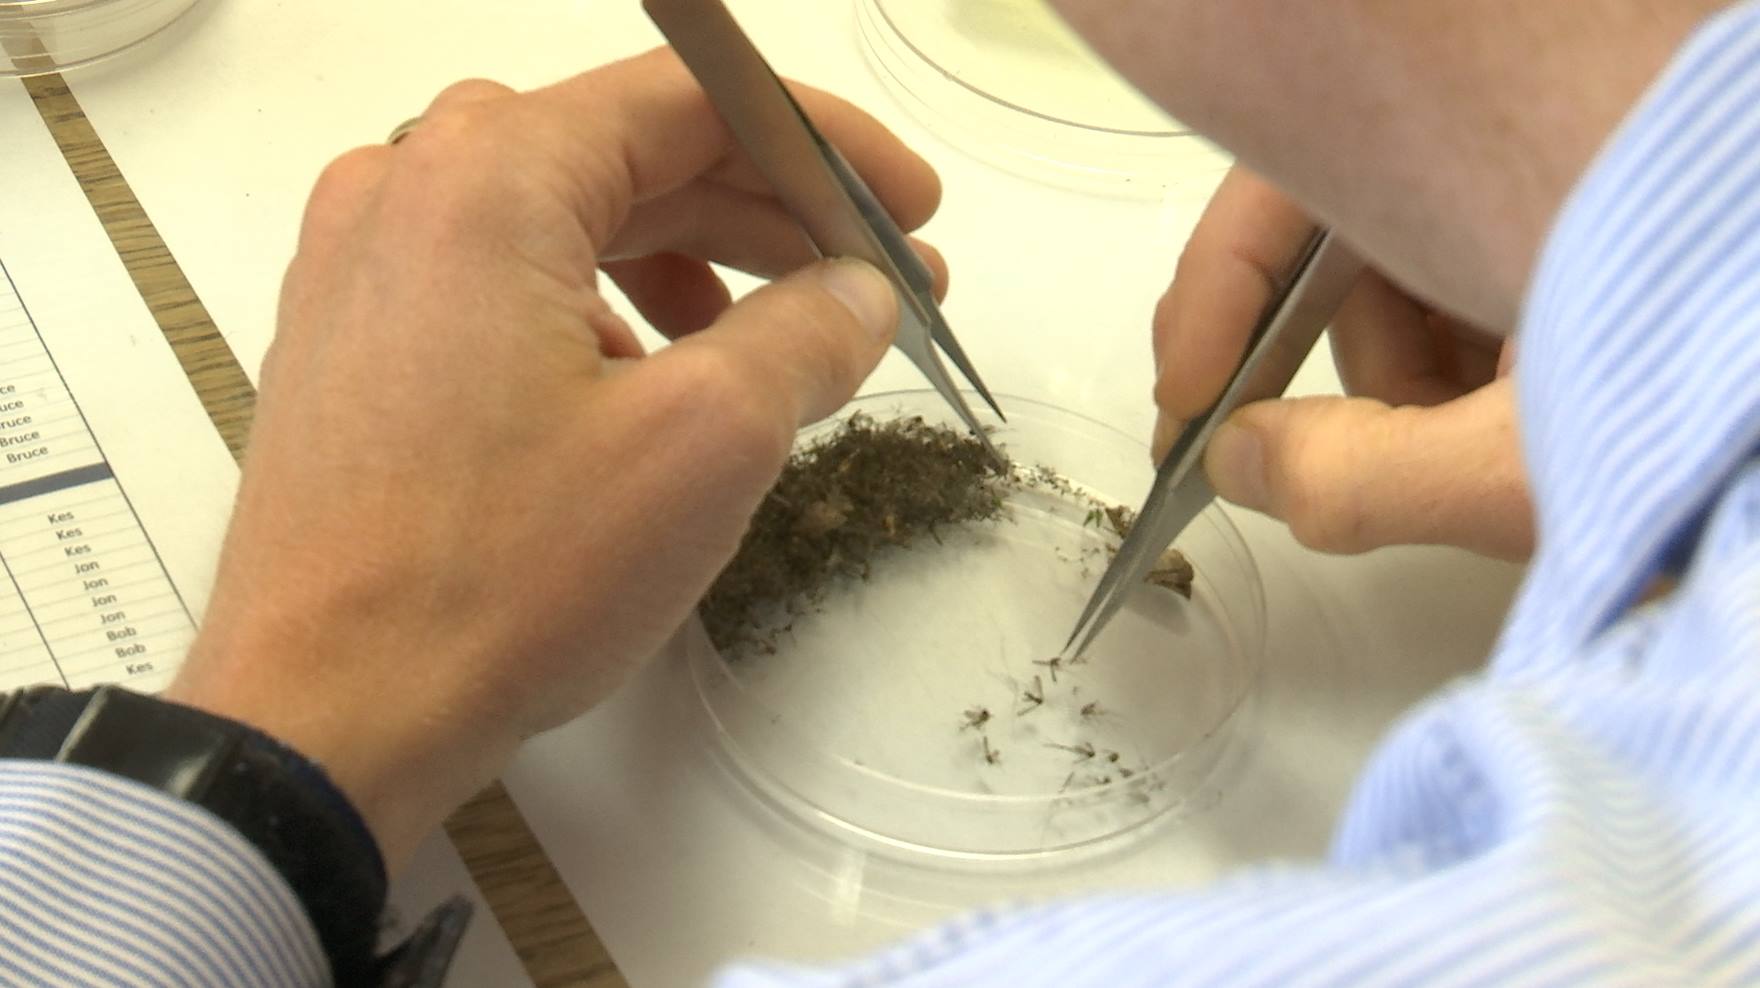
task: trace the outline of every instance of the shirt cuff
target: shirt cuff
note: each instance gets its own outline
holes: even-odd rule
[[[252,844],[208,811],[146,786],[83,766],[0,758],[0,983],[142,986],[317,986],[330,984],[330,971],[315,932],[293,890]]]

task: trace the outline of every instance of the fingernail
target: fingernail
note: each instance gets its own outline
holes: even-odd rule
[[[1179,420],[1172,418],[1164,413],[1158,413],[1154,429],[1151,446],[1152,459],[1158,466],[1168,454],[1182,424]]]
[[[875,339],[888,340],[897,332],[898,304],[892,285],[877,269],[862,261],[850,259],[836,259],[821,267],[819,276],[822,286],[845,306]]]
[[[1251,429],[1225,422],[1216,432],[1206,453],[1205,467],[1219,495],[1234,503],[1251,510],[1264,511],[1269,509],[1269,493],[1263,445],[1258,433]]]

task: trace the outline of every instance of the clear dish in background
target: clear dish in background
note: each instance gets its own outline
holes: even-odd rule
[[[0,77],[24,77],[68,70],[92,64],[130,49],[167,28],[196,4],[197,0],[0,0]]]
[[[1017,464],[1051,466],[1075,487],[1072,493],[1032,487],[1010,496],[1006,519],[942,533],[875,559],[871,580],[840,583],[775,641],[776,651],[723,658],[699,627],[687,632],[686,648],[695,685],[735,772],[782,811],[863,850],[918,863],[1060,863],[1079,850],[1109,850],[1192,807],[1243,724],[1243,710],[1258,684],[1265,618],[1260,576],[1238,532],[1218,508],[1206,512],[1179,540],[1197,575],[1192,599],[1145,584],[1078,665],[1048,668],[1118,539],[1087,516],[1095,501],[1135,506],[1153,475],[1145,447],[1114,429],[1052,406],[1007,396],[998,398],[1011,418],[994,435]],[[862,397],[847,408],[881,421],[913,415],[958,428],[944,401],[931,390]],[[827,433],[835,422],[804,431],[803,442]],[[976,726],[966,712],[979,709],[991,716]]]
[[[1087,191],[1157,199],[1195,154],[1210,157],[1213,153],[1100,60],[1041,0],[856,0],[859,30],[869,61],[883,82],[915,116],[949,142],[986,161],[1032,177]]]

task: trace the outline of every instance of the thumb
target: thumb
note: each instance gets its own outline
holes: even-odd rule
[[[1352,553],[1395,544],[1448,544],[1505,559],[1526,559],[1533,545],[1532,513],[1515,425],[1513,387],[1505,379],[1440,406],[1395,408],[1366,398],[1319,397],[1260,402],[1239,410],[1218,430],[1206,453],[1205,470],[1220,497],[1284,520],[1301,543],[1321,551]]]
[[[885,353],[898,326],[899,303],[892,285],[876,268],[857,260],[841,259],[816,263],[757,290],[724,311],[708,328],[681,339],[644,362],[651,377],[684,375],[695,397],[734,413],[755,411],[761,418],[760,424],[788,440],[799,426],[829,415],[848,400]]]

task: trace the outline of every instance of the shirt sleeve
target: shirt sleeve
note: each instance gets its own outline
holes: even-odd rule
[[[300,902],[275,869],[245,838],[204,810],[146,786],[82,766],[0,758],[0,985],[244,988],[308,988],[330,984],[329,966]]]
[[[1407,716],[1378,750],[1359,782],[1324,867],[1252,871],[1202,891],[1111,895],[967,917],[858,963],[828,971],[752,963],[724,973],[722,988],[1004,985],[1350,986],[1760,985],[1760,3],[1738,3],[1695,35],[1592,166],[1552,231],[1524,316],[1518,380],[1525,446],[1540,516],[1541,545],[1487,673],[1450,689]],[[1680,576],[1678,590],[1658,604],[1636,601],[1661,573]]]

